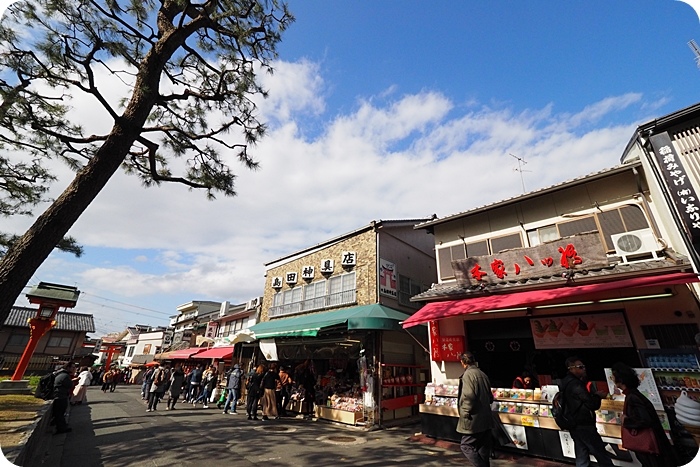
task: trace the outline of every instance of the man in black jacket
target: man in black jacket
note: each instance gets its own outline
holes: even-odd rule
[[[606,395],[603,391],[593,392],[586,386],[586,367],[578,357],[568,357],[565,363],[569,371],[559,387],[560,391],[564,400],[564,410],[575,420],[576,426],[570,430],[571,437],[574,442],[574,447],[577,467],[586,467],[590,465],[590,456],[592,455],[600,466],[613,466],[610,454],[606,451],[605,446],[596,428],[594,412],[601,407],[601,398]]]
[[[65,419],[65,413],[68,407],[69,397],[72,392],[73,386],[73,379],[75,372],[75,363],[69,362],[55,373],[54,386],[54,398],[52,406],[52,413],[56,427],[56,434],[65,433],[72,431]]]

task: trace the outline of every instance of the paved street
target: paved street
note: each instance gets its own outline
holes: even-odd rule
[[[229,466],[386,466],[390,465],[433,466],[466,465],[465,460],[459,452],[411,440],[416,431],[420,431],[418,425],[367,432],[325,422],[288,418],[277,421],[248,421],[244,415],[225,415],[215,408],[205,409],[181,403],[175,411],[165,411],[164,403],[157,412],[147,413],[137,386],[119,386],[115,393],[102,393],[96,385],[88,391],[89,404],[73,408],[69,422],[73,429],[71,433],[52,436],[50,446],[42,461],[31,465],[75,467],[168,466],[224,465]],[[495,466],[528,465],[551,466],[558,464],[527,458],[515,458],[501,452],[498,459],[491,463]]]

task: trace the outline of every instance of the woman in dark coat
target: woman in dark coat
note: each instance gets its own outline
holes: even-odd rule
[[[263,376],[261,384],[262,389],[261,398],[261,402],[263,414],[262,420],[269,420],[270,417],[277,419],[279,418],[277,408],[276,393],[276,387],[280,380],[276,364],[272,363],[269,369]]]
[[[613,378],[617,387],[621,389],[625,397],[623,413],[623,427],[631,429],[652,428],[660,451],[659,455],[634,451],[637,458],[644,467],[676,467],[678,463],[675,458],[673,449],[666,435],[653,405],[638,389],[639,379],[634,369],[623,363],[616,363],[612,368]]]
[[[265,372],[265,368],[263,365],[259,365],[255,370],[250,372],[248,376],[246,387],[247,392],[246,409],[248,420],[258,420],[257,413],[257,409],[262,391],[261,385],[263,376]]]

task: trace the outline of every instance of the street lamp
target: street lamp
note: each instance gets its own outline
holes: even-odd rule
[[[38,285],[33,287],[26,295],[30,303],[39,305],[35,316],[28,320],[30,327],[30,338],[20,359],[17,367],[10,381],[21,381],[32,356],[40,340],[48,330],[49,330],[56,324],[55,317],[60,307],[73,308],[77,303],[80,291],[75,287],[43,282]]]

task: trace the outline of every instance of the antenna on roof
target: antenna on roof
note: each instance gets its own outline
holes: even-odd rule
[[[520,174],[523,192],[524,194],[526,191],[524,181],[523,172],[530,172],[532,171],[524,170],[522,166],[528,163],[522,158],[509,153],[509,155],[518,160],[518,168],[512,169],[515,171],[519,172]]]
[[[697,44],[692,38],[688,43],[688,45],[693,52],[695,56],[696,65],[700,68],[700,48]]]

